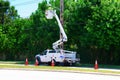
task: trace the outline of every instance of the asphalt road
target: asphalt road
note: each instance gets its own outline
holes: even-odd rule
[[[105,75],[94,74],[82,73],[78,73],[64,72],[59,72],[45,71],[41,71],[27,70],[12,70],[0,69],[0,80],[120,80],[120,76]]]

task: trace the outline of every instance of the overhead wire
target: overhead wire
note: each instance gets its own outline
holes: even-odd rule
[[[27,1],[19,3],[12,5],[10,5],[10,7],[5,6],[1,7],[0,6],[0,10],[6,8],[10,8],[12,6],[16,6],[14,7],[18,6],[22,6],[31,4],[35,4],[36,2],[39,3],[40,3],[41,0],[30,0],[32,1]],[[10,3],[15,1],[17,0],[9,0]],[[2,13],[0,13],[0,14],[4,14]],[[6,0],[6,1],[7,1],[8,0]]]
[[[16,4],[12,5],[13,6],[21,6],[26,5],[33,4],[39,1],[37,0],[34,1],[34,0],[30,1],[29,1]],[[10,8],[8,7],[3,6],[5,7],[0,7],[0,9],[6,8]],[[14,1],[15,1],[16,0],[14,0]]]
[[[19,3],[12,6],[20,6],[24,5],[33,4],[39,1],[37,0],[31,0],[33,1],[29,1],[21,3]]]

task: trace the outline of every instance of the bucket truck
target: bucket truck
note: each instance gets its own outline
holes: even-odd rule
[[[61,23],[58,16],[57,15],[55,10],[49,9],[51,10],[47,10],[45,14],[47,19],[53,19],[51,18],[55,17],[58,23],[61,35],[62,35],[62,38],[61,38],[57,41],[53,43],[53,50],[50,50],[48,49],[44,51],[40,54],[38,54],[34,57],[38,60],[39,64],[44,63],[52,64],[51,63],[53,60],[55,64],[56,65],[60,63],[63,63],[65,65],[71,65],[79,61],[81,59],[77,59],[76,56],[76,52],[72,51],[64,50],[58,47],[65,42],[67,42],[67,35],[66,35],[62,25],[61,24]]]

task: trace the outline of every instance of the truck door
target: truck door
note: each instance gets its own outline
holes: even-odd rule
[[[41,55],[41,62],[46,62],[47,58],[47,57],[46,53],[47,55],[47,50],[45,50]]]

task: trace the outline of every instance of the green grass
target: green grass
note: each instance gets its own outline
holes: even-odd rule
[[[94,73],[107,74],[119,74],[120,76],[120,72],[116,71],[106,70],[101,70],[97,69],[99,70],[94,70],[94,66],[91,70],[91,67],[90,69],[88,68],[76,68],[68,67],[54,66],[55,67],[47,66],[38,66],[30,65],[26,66],[24,65],[24,61],[13,61],[15,62],[11,61],[0,61],[0,68],[5,68],[3,69],[8,68],[12,69],[10,68],[15,69],[26,69],[30,70],[28,69],[32,70],[30,69],[35,70],[46,70],[59,71],[66,71],[79,72],[85,72],[92,73],[90,72]],[[31,63],[33,63],[32,61]],[[83,67],[83,65],[81,66]]]
[[[0,61],[0,64],[24,64],[26,62],[24,61]],[[34,61],[29,61],[29,64],[34,64]]]
[[[120,69],[120,66],[112,65],[107,65],[99,64],[101,65],[98,64],[100,68],[104,68],[111,69]],[[81,64],[78,66],[83,67],[91,67],[89,68],[94,67],[94,64]]]
[[[0,64],[23,64],[25,62],[21,61],[0,61]]]

